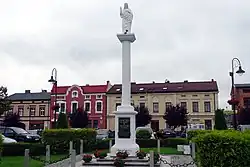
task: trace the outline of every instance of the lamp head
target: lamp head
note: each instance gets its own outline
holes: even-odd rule
[[[48,82],[55,83],[56,81],[53,77],[52,75],[51,77],[48,81]]]
[[[243,67],[239,66],[239,68],[236,72],[237,74],[242,75],[246,72],[241,68]]]

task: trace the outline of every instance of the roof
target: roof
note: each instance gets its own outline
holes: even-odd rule
[[[217,82],[213,80],[212,81],[194,82],[177,82],[169,83],[171,82],[163,83],[141,83],[137,84],[135,83],[131,83],[131,92],[132,94],[143,93],[165,93],[184,92],[212,92],[216,91],[217,93],[218,89]],[[116,84],[112,86],[107,93],[108,94],[120,94],[122,89],[122,85],[120,84]]]
[[[8,99],[12,101],[26,101],[30,100],[34,101],[35,100],[50,100],[50,93],[46,92],[38,92],[34,93],[16,93],[9,96]]]
[[[250,83],[245,83],[247,84],[235,84],[235,87],[238,88],[250,88]]]
[[[84,91],[82,92],[86,94],[99,93],[106,93],[108,86],[109,85],[87,85],[83,86],[80,86],[80,88]],[[57,93],[60,94],[66,94],[66,93],[69,88],[74,86],[74,85],[72,86],[57,86]],[[55,92],[55,88],[54,85],[51,91],[53,93]],[[75,85],[75,86],[79,87],[76,85]]]

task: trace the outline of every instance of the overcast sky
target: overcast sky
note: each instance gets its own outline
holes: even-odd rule
[[[108,79],[112,84],[121,83],[121,45],[115,35],[121,31],[121,19],[119,15],[119,7],[127,1],[134,14],[132,29],[138,39],[132,45],[132,81],[141,82],[163,82],[167,79],[173,82],[187,80],[194,81],[215,79],[219,85],[220,107],[225,107],[227,103],[231,81],[228,73],[231,69],[231,61],[233,57],[237,57],[241,60],[243,68],[246,72],[242,77],[236,76],[236,83],[250,83],[250,0],[209,0],[205,1],[197,0],[127,0],[39,0],[0,0],[0,80],[0,85],[7,86],[9,93],[22,92],[27,88],[34,92],[43,89],[51,90],[51,85],[47,82],[54,66],[58,71],[58,85],[66,85],[105,84]]]

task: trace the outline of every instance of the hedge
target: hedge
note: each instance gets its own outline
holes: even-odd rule
[[[0,136],[0,152],[2,152],[3,144],[3,139],[1,134]]]
[[[149,131],[147,130],[142,130],[144,129],[137,131],[136,134],[136,138],[139,139],[150,139],[151,137],[151,135]]]
[[[11,143],[7,144],[3,144],[3,147],[2,156],[24,156],[25,149],[30,149],[30,155],[35,156],[45,155],[46,151],[46,147],[42,144],[38,143]]]
[[[187,138],[189,141],[193,138],[197,137],[199,135],[212,132],[212,130],[190,130],[192,131],[188,131],[187,134]]]
[[[78,129],[77,130],[73,129],[53,129],[45,130],[42,135],[42,142],[46,145],[50,145],[51,147],[51,152],[54,153],[63,153],[68,152],[69,148],[69,144],[71,140],[72,141],[74,142],[74,147],[77,148],[76,151],[77,153],[81,152],[79,151],[80,145],[80,140],[83,140],[84,142],[84,148],[82,148],[86,151],[88,151],[92,149],[95,141],[96,139],[96,131],[93,129],[88,129]]]
[[[202,134],[191,140],[196,143],[197,147],[197,160],[201,167],[245,167],[250,166],[250,134],[248,133],[243,133],[236,131],[216,131],[208,133]]]

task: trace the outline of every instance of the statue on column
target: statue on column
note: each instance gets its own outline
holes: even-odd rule
[[[125,2],[124,7],[123,11],[121,6],[120,9],[120,15],[122,19],[122,30],[124,34],[131,33],[131,27],[133,18],[133,14],[131,10],[131,9],[128,8],[128,3],[126,3]]]

